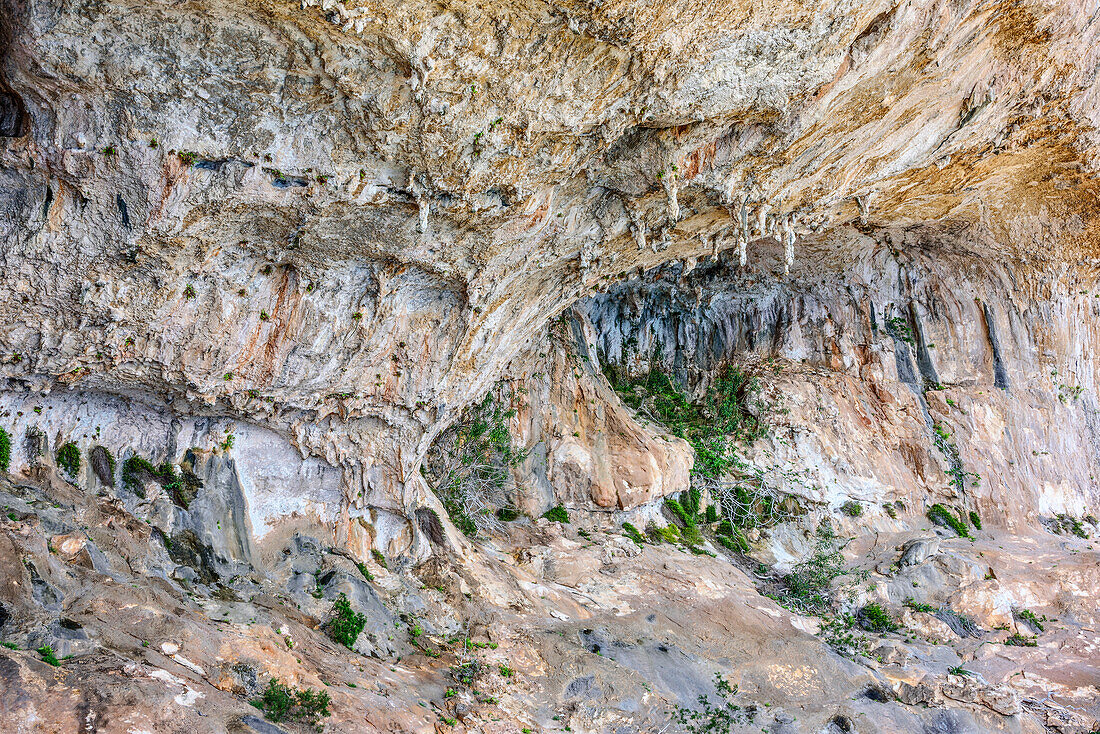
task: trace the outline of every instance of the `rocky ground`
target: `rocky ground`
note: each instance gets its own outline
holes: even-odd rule
[[[271,679],[329,694],[331,711],[316,726],[330,732],[684,731],[677,713],[690,709],[712,712],[689,727],[729,718],[733,731],[1090,732],[1097,726],[1097,607],[1100,555],[1091,541],[1052,534],[1003,540],[978,531],[973,542],[933,527],[873,537],[849,522],[838,539],[849,574],[833,580],[848,610],[879,600],[900,625],[896,632],[843,631],[856,641],[816,633],[823,620],[791,612],[760,593],[776,575],[765,566],[707,543],[704,556],[671,544],[638,544],[604,521],[575,516],[572,523],[520,520],[469,559],[441,557],[411,573],[393,573],[375,559],[358,565],[344,551],[297,535],[270,571],[222,577],[204,561],[203,547],[180,547],[106,494],[88,495],[44,474],[33,480],[3,480],[2,560],[4,568],[0,711],[7,732],[273,732],[311,729],[306,721],[272,723],[252,704]],[[340,593],[367,616],[354,651],[334,642],[325,632]],[[1005,644],[1011,633],[1036,641],[1035,648]],[[714,686],[725,679],[735,690],[727,702]],[[1018,616],[1024,607],[1035,614],[1038,625]]]

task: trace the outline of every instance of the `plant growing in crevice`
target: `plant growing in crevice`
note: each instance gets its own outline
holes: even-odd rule
[[[862,515],[863,511],[861,503],[853,500],[849,500],[841,505],[840,509],[842,513],[850,517],[858,517]]]
[[[1022,620],[1040,632],[1044,632],[1045,628],[1043,621],[1045,621],[1045,616],[1042,620],[1031,611],[1027,609],[1014,611],[1014,616],[1018,619]]]
[[[828,523],[823,522],[817,527],[815,544],[810,556],[796,565],[788,575],[783,578],[784,589],[777,597],[777,601],[786,606],[801,612],[822,613],[829,611],[833,605],[834,597],[832,581],[844,573],[844,563],[836,534]]]
[[[950,527],[960,537],[971,538],[965,520],[957,516],[942,504],[936,503],[927,512],[928,519],[935,524],[943,526]]]
[[[0,471],[7,472],[10,466],[11,452],[11,438],[8,432],[0,426]]]
[[[332,639],[350,649],[354,649],[355,642],[367,622],[365,615],[355,612],[345,594],[341,593],[334,603],[332,610],[332,617],[326,625],[327,632]]]
[[[436,441],[425,463],[425,473],[433,484],[452,522],[468,537],[499,532],[504,528],[497,511],[511,507],[508,498],[513,485],[512,470],[527,457],[528,452],[515,447],[507,423],[517,413],[513,407],[505,407],[491,390],[482,401],[469,407],[458,421]],[[552,520],[568,522],[568,516],[563,507],[555,507],[546,515]]]
[[[865,605],[857,612],[856,621],[862,629],[873,632],[882,633],[897,631],[899,627],[887,610],[876,602]]]
[[[562,505],[557,505],[543,514],[543,518],[551,521],[565,524],[569,524],[570,520],[567,510]]]
[[[58,667],[61,665],[61,661],[56,656],[52,647],[50,646],[42,646],[36,650],[43,661],[54,667]]]
[[[55,456],[57,465],[71,478],[75,478],[79,472],[81,460],[81,453],[79,447],[73,442],[66,442],[57,449]]]
[[[718,700],[712,702],[708,694],[700,694],[697,699],[697,708],[676,707],[675,720],[690,734],[717,734],[731,731],[733,727],[747,725],[753,721],[757,712],[755,706],[742,707],[734,703],[734,698],[738,692],[738,688],[728,683],[720,674],[716,673],[714,677]]]

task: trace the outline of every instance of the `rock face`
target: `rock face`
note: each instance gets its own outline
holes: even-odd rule
[[[1097,176],[1100,27],[1089,4],[987,1],[883,3],[402,2],[245,0],[214,3],[0,0],[0,469],[2,480],[0,634],[18,649],[0,649],[0,729],[16,731],[278,731],[248,704],[273,677],[332,693],[331,731],[554,731],[694,731],[736,682],[726,728],[776,731],[1093,731],[1097,726],[1098,399]],[[755,380],[748,412],[762,424],[716,477],[706,473],[729,416],[705,401],[732,369]],[[365,620],[350,650],[326,637],[340,593]],[[744,505],[727,532],[706,509],[724,495]],[[831,567],[813,602],[792,596],[800,578]],[[910,630],[875,629],[874,602]],[[628,396],[621,381],[671,375]],[[456,495],[462,485],[492,488],[492,499]],[[700,404],[692,434],[677,411]]]

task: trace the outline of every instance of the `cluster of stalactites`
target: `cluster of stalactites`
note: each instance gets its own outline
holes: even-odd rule
[[[728,209],[732,223],[726,230],[726,235],[732,234],[737,244],[739,266],[743,268],[747,266],[748,242],[770,236],[784,245],[784,272],[788,274],[794,263],[795,245],[798,237],[821,231],[826,223],[826,217],[810,217],[799,211],[794,211],[783,213],[773,213],[770,204],[751,205],[746,199]],[[717,244],[715,244],[713,255],[717,257]]]

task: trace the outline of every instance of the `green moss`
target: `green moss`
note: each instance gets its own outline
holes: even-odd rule
[[[558,505],[544,513],[543,517],[553,522],[559,522],[567,524],[570,522],[568,514],[564,506]]]
[[[0,471],[7,472],[10,466],[11,450],[11,441],[10,436],[5,429],[0,428]]]
[[[348,648],[353,649],[356,640],[366,623],[365,615],[355,612],[345,594],[341,593],[339,597],[334,603],[332,611],[332,617],[327,624],[327,631],[332,639]]]
[[[967,527],[964,521],[959,518],[947,508],[941,504],[937,503],[930,508],[927,513],[928,519],[935,524],[950,527],[959,537],[970,537]]]
[[[58,448],[55,456],[58,467],[64,470],[70,477],[74,478],[78,475],[81,461],[81,455],[79,447],[74,442],[67,442]]]

